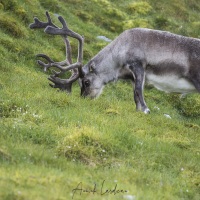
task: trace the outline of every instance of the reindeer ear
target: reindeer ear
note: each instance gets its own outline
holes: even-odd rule
[[[96,72],[95,68],[95,64],[96,63],[92,62],[89,67],[89,72],[94,72],[95,73]]]

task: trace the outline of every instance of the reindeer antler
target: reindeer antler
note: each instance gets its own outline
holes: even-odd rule
[[[59,20],[63,26],[64,27],[60,29],[60,28],[55,27],[51,26],[47,26],[44,31],[49,34],[56,35],[69,36],[74,38],[78,40],[79,41],[78,56],[77,61],[77,65],[82,65],[83,53],[83,44],[84,40],[82,36],[77,33],[73,31],[68,28],[66,22],[63,18],[64,17],[59,16],[58,18]]]
[[[49,34],[56,35],[60,35],[63,37],[66,48],[66,59],[63,61],[59,62],[55,62],[48,56],[44,54],[38,54],[37,57],[41,57],[45,59],[48,63],[45,63],[40,60],[38,60],[38,64],[42,66],[44,69],[44,71],[52,67],[56,67],[56,68],[60,69],[60,72],[52,71],[55,73],[49,77],[49,80],[53,82],[54,84],[55,85],[50,84],[50,86],[54,88],[58,88],[62,90],[66,90],[67,92],[71,92],[72,83],[76,81],[81,75],[82,77],[82,68],[83,48],[83,44],[84,40],[82,36],[68,28],[65,20],[60,16],[58,18],[61,23],[63,26],[61,29],[52,23],[52,21],[48,12],[46,12],[46,14],[48,21],[46,22],[39,21],[38,18],[34,18],[34,23],[30,24],[29,28],[45,28],[45,32]],[[76,63],[72,63],[71,45],[68,39],[68,36],[72,37],[78,40],[79,41],[78,52],[77,62]],[[70,70],[72,70],[72,74],[70,78],[68,79],[61,79],[57,77],[59,75]]]
[[[34,23],[33,23],[28,26],[32,29],[39,28],[46,28],[48,26],[56,27],[56,28],[58,27],[54,24],[53,24],[49,14],[47,10],[46,12],[47,19],[48,21],[47,22],[43,22],[41,21],[36,17],[34,17]]]

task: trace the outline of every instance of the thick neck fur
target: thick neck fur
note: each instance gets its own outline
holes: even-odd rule
[[[114,41],[108,45],[97,54],[88,64],[90,63],[94,63],[95,67],[95,71],[97,75],[99,75],[104,84],[108,84],[107,83],[118,79],[118,69],[116,69],[120,66],[118,66],[114,55],[115,47],[114,49],[115,43]]]

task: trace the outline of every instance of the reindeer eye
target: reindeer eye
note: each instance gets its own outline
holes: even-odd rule
[[[90,82],[91,81],[88,80],[84,81],[84,83],[85,87],[89,87],[90,86]]]

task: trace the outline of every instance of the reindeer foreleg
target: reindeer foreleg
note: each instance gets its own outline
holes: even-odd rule
[[[150,112],[150,111],[145,102],[143,95],[143,91],[145,76],[145,72],[142,63],[139,61],[135,61],[130,64],[129,63],[129,68],[133,74],[133,75],[135,78],[134,96],[134,99],[136,104],[136,108],[137,110],[141,110],[146,114]]]

